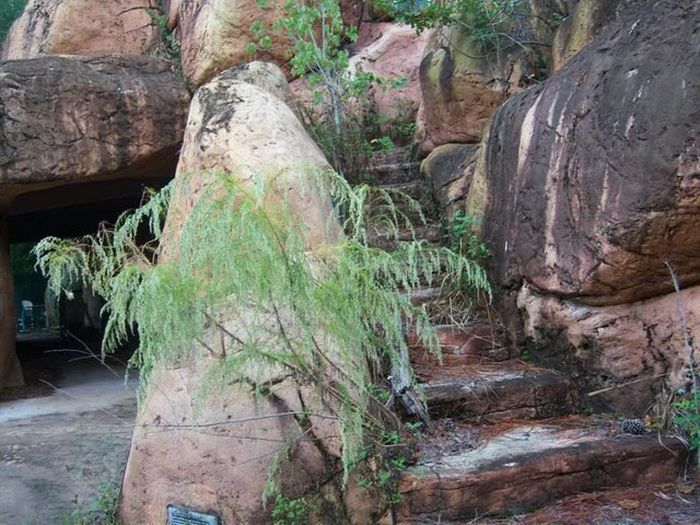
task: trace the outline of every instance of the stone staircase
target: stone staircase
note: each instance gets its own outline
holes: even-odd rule
[[[429,412],[436,427],[419,439],[416,462],[403,475],[398,485],[402,498],[394,516],[400,524],[470,523],[480,516],[527,512],[569,495],[609,488],[648,485],[675,481],[684,470],[687,450],[679,440],[652,432],[642,435],[622,434],[619,422],[607,416],[583,415],[580,396],[573,382],[557,371],[534,366],[511,355],[486,315],[465,323],[437,326],[437,332],[442,351],[441,361],[429,354],[414,335],[409,334],[412,365],[423,388]],[[406,162],[384,163],[375,171],[379,185],[410,187],[412,197],[431,206],[429,185],[420,178],[417,167]],[[413,303],[429,306],[440,299],[442,291],[433,287],[412,292]],[[438,242],[441,235],[439,227],[428,226],[430,242]],[[425,231],[417,230],[415,236],[425,235]],[[433,207],[431,218],[439,216]]]

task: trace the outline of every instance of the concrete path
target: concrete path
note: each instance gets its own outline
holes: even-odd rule
[[[0,403],[0,525],[59,525],[76,523],[69,517],[79,509],[86,513],[93,507],[101,496],[105,496],[121,482],[129,448],[133,422],[136,414],[136,395],[137,379],[132,379],[125,385],[122,368],[117,370],[117,377],[98,363],[84,361],[66,366],[55,393],[48,397],[20,400]]]

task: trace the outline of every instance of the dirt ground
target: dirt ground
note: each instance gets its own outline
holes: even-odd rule
[[[114,374],[95,361],[67,362],[58,363],[60,378],[52,386],[50,396],[0,401],[0,525],[72,525],[76,521],[70,518],[78,509],[87,517],[100,499],[121,483],[129,448],[136,408],[136,379],[126,385],[122,375],[123,369],[116,369]]]

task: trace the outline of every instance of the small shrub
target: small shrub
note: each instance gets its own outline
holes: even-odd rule
[[[159,262],[157,245],[171,194],[175,182],[153,196],[144,206],[123,216],[114,227],[103,226],[97,234],[77,240],[43,239],[35,248],[40,269],[49,277],[49,285],[60,292],[65,275],[78,275],[107,301],[103,310],[107,318],[103,352],[110,352],[138,334],[139,347],[129,364],[140,369],[142,387],[147,388],[152,370],[209,355],[213,363],[204,391],[239,383],[250,385],[263,396],[271,371],[304,380],[314,389],[318,399],[331,401],[326,408],[338,418],[345,477],[370,443],[381,443],[381,447],[399,444],[403,430],[395,417],[376,396],[376,385],[386,377],[385,366],[402,366],[401,356],[408,353],[405,324],[412,323],[428,349],[439,353],[437,338],[425,310],[412,304],[407,292],[438,280],[449,287],[458,278],[479,292],[490,293],[484,269],[463,255],[419,241],[407,242],[390,252],[367,246],[373,220],[398,235],[402,218],[387,191],[351,186],[338,176],[320,172],[305,191],[331,191],[336,207],[334,221],[340,221],[347,233],[344,242],[311,254],[305,245],[305,227],[284,200],[271,207],[266,200],[276,194],[269,184],[279,173],[258,179],[250,190],[229,174],[209,174],[213,181],[191,210],[179,236],[178,257]],[[368,213],[368,202],[377,197],[389,204],[389,210],[378,217]],[[137,239],[148,225],[154,240],[143,245]],[[225,319],[237,319],[234,329]],[[285,323],[296,328],[291,333]]]
[[[153,51],[155,55],[168,60],[172,65],[177,75],[184,80],[184,76],[182,68],[180,44],[173,32],[167,26],[168,18],[165,13],[165,9],[161,0],[159,2],[158,9],[148,9],[146,10],[152,22],[158,30],[161,38],[159,43]]]
[[[307,517],[308,504],[304,498],[292,499],[279,495],[276,498],[274,507],[271,514],[273,525],[303,525],[307,523],[306,515]]]
[[[675,403],[676,415],[674,418],[674,422],[677,426],[688,434],[689,442],[688,444],[690,449],[696,451],[700,450],[700,392],[695,391],[683,399]]]
[[[482,261],[490,255],[490,251],[487,245],[480,239],[476,233],[476,229],[481,220],[471,215],[465,214],[462,210],[458,210],[453,216],[448,224],[447,229],[451,248],[455,251],[473,260]]]

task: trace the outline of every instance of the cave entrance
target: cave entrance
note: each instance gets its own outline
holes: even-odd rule
[[[106,366],[99,361],[104,325],[100,312],[104,301],[78,282],[69,284],[72,297],[57,297],[48,290],[46,280],[34,267],[35,260],[30,250],[45,236],[74,237],[94,233],[101,222],[114,223],[124,211],[138,207],[146,188],[160,188],[169,181],[163,178],[146,180],[133,179],[71,185],[23,194],[16,198],[3,221],[5,242],[0,243],[0,275],[4,280],[0,285],[0,310],[4,323],[3,336],[5,360],[11,360],[9,368],[21,369],[20,381],[7,380],[0,387],[0,402],[46,396],[60,389],[102,384],[109,389],[119,384],[122,388],[126,363],[134,351],[135,341],[107,359]]]

